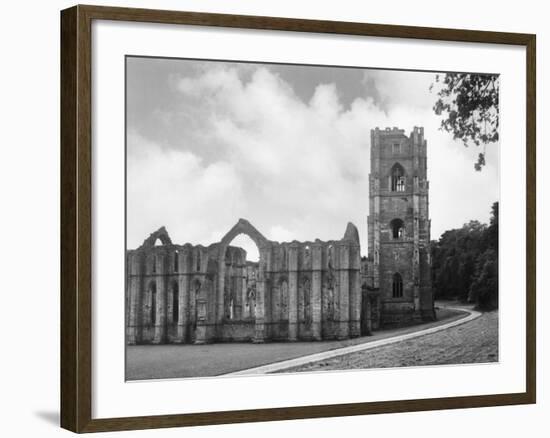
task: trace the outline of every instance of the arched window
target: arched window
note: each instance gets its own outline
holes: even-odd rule
[[[156,255],[153,255],[152,262],[152,273],[156,273]]]
[[[153,282],[150,285],[151,305],[150,312],[150,316],[151,324],[154,325],[156,324],[156,284],[157,283]]]
[[[393,219],[390,223],[390,226],[393,240],[394,239],[400,239],[404,237],[405,231],[403,220],[395,218],[397,219]]]
[[[201,256],[200,252],[197,252],[196,263],[196,270],[197,272],[201,270]]]
[[[329,271],[333,269],[334,267],[334,247],[332,244],[328,246],[328,252],[327,256],[328,260],[328,267]]]
[[[398,298],[403,297],[403,281],[401,276],[398,272],[393,274],[392,289],[392,294],[394,298]]]
[[[173,269],[174,267],[174,272],[178,272],[179,268],[179,252],[176,250],[174,254],[174,264]]]
[[[179,287],[177,281],[173,281],[172,294],[172,319],[173,323],[177,324],[179,320]]]
[[[398,192],[405,192],[405,173],[403,168],[400,164],[396,163],[392,168],[391,173],[391,191]]]

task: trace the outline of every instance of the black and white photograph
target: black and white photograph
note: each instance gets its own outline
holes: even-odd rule
[[[126,381],[451,365],[499,362],[498,262],[499,258],[499,75],[491,72],[415,71],[321,65],[254,63],[247,61],[125,56],[126,108],[126,293]]]
[[[520,3],[466,0],[449,5],[433,0],[411,2],[196,0],[117,0],[4,2],[2,92],[2,279],[2,436],[53,438],[96,433],[98,437],[273,438],[290,437],[335,438],[360,434],[385,438],[541,437],[548,426],[550,379],[540,378],[550,361],[550,325],[544,311],[550,259],[550,202],[543,202],[550,188],[547,122],[550,29],[544,3],[530,0]]]

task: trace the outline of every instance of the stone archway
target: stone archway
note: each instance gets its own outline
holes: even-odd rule
[[[161,241],[162,245],[172,245],[172,242],[166,229],[163,225],[159,229],[152,233],[150,235],[143,243],[140,248],[150,248],[154,247],[157,240]]]
[[[225,317],[225,293],[226,265],[225,261],[226,253],[228,247],[235,237],[242,234],[247,235],[256,245],[259,251],[259,265],[258,276],[256,279],[256,304],[255,317],[254,342],[263,342],[265,338],[265,282],[266,250],[269,245],[269,241],[249,222],[244,219],[240,219],[222,239],[219,244],[218,253],[218,287],[217,294],[216,323],[222,324]]]

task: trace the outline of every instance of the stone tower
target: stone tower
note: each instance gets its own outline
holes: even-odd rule
[[[372,264],[372,289],[379,290],[381,324],[386,325],[397,324],[412,320],[431,320],[435,318],[431,286],[429,245],[430,241],[429,197],[429,183],[427,179],[427,145],[422,127],[415,127],[412,133],[407,138],[405,131],[394,127],[383,130],[377,128],[371,131],[371,171],[369,177],[369,196],[368,243],[369,259]]]

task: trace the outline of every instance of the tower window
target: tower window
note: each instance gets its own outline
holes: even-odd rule
[[[175,251],[174,256],[174,272],[178,272],[179,268],[179,252],[177,251]]]
[[[393,274],[392,283],[392,296],[395,298],[399,298],[403,297],[403,282],[402,277],[399,273],[395,273]]]
[[[200,271],[201,269],[201,256],[200,252],[197,252],[196,265],[196,271]]]
[[[398,143],[394,144],[393,145],[393,155],[398,155],[400,152],[400,144]]]
[[[399,177],[397,181],[396,190],[398,192],[404,192],[405,190],[405,182],[404,177]]]
[[[403,238],[405,233],[404,224],[402,220],[400,219],[394,219],[390,222],[390,226],[393,240],[394,239],[399,239]]]
[[[153,255],[152,264],[152,273],[156,273],[156,255]]]
[[[405,177],[404,170],[402,166],[396,163],[392,168],[391,175],[391,191],[404,192],[405,190]]]

